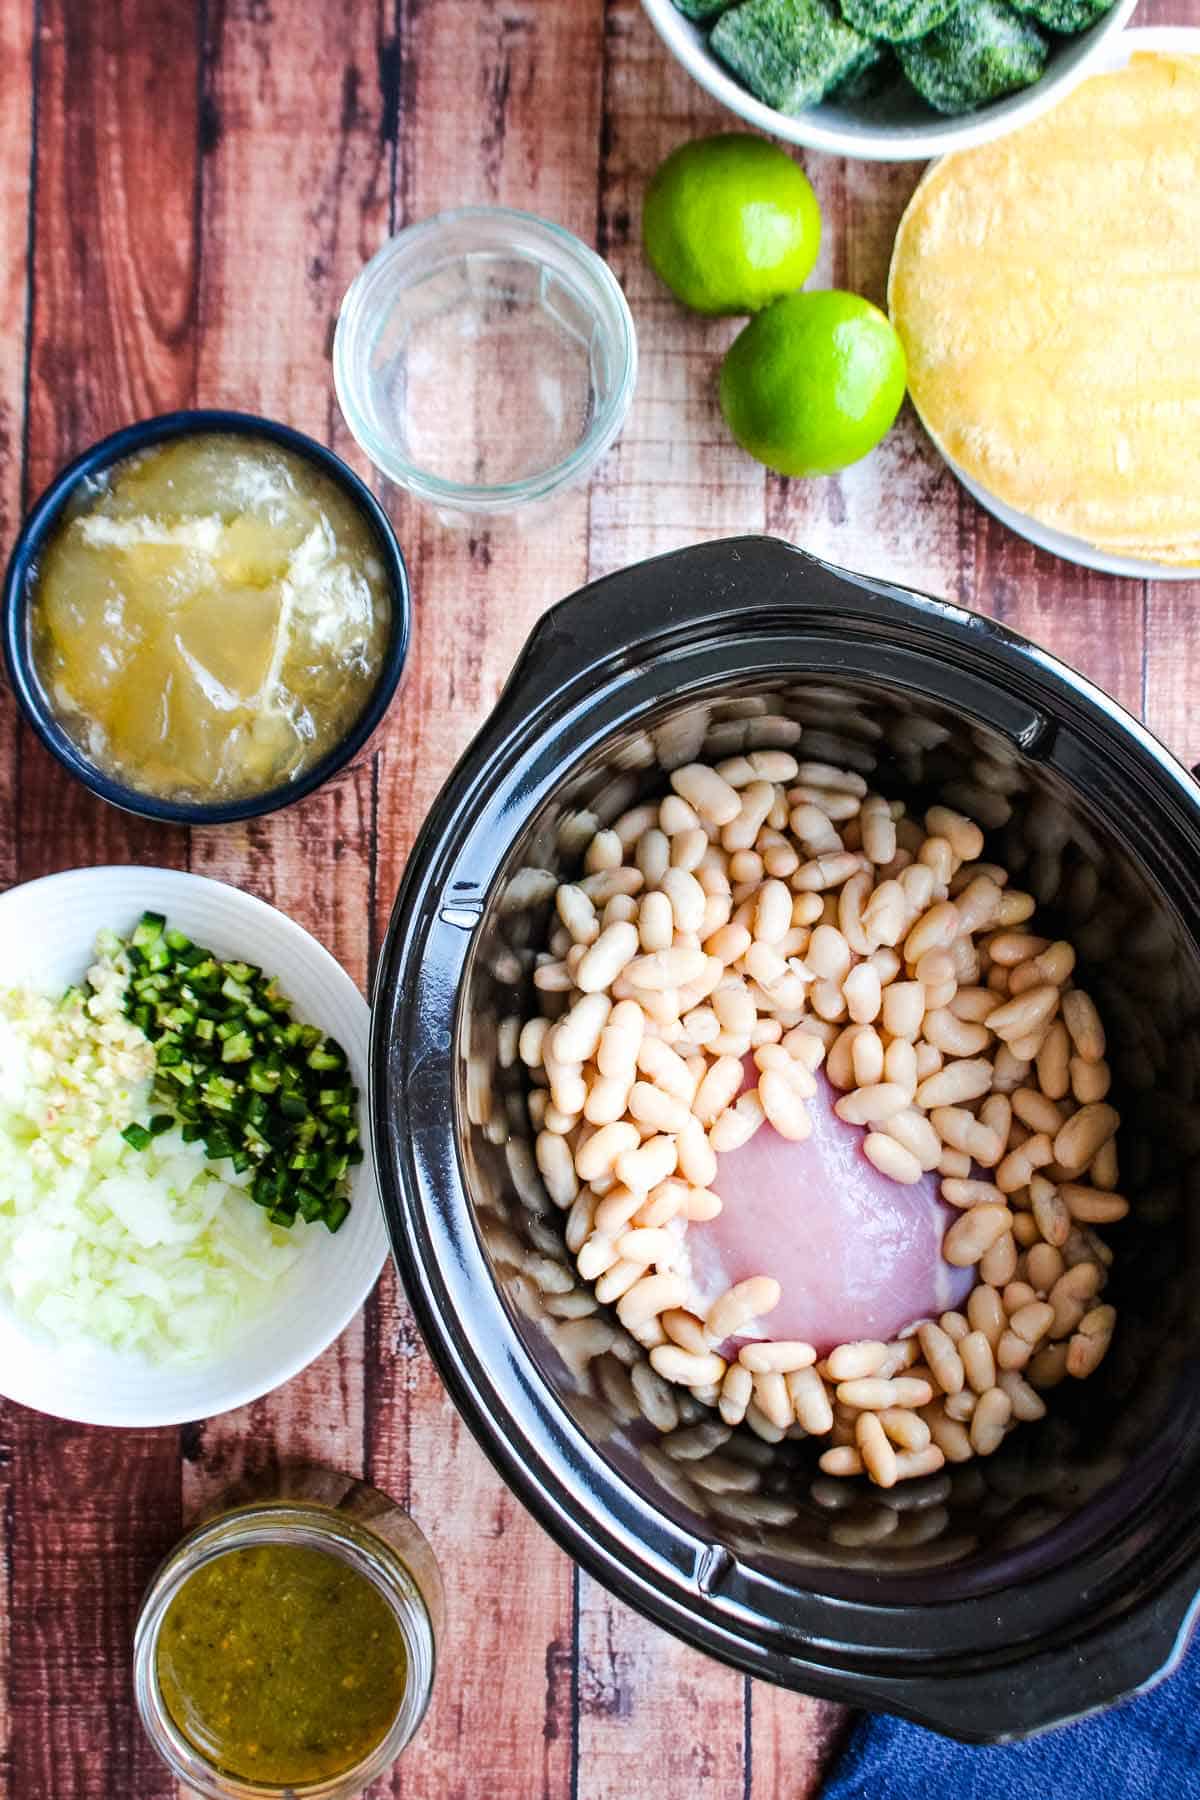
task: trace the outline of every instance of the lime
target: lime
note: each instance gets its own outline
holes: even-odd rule
[[[891,428],[905,394],[906,362],[902,344],[886,315],[864,298],[837,290],[786,295],[752,320],[732,343],[721,369],[719,389],[721,409],[738,443],[754,457],[782,475],[832,474],[866,455]]]
[[[650,265],[683,304],[708,315],[754,312],[803,285],[817,258],[822,222],[816,196],[802,169],[778,147],[751,135],[731,133],[700,139],[681,146],[662,162],[647,188],[643,214],[643,242]]]

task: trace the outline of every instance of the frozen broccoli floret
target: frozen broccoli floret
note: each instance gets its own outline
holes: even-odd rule
[[[865,35],[891,43],[912,40],[924,36],[946,20],[954,10],[958,0],[840,0],[843,15],[848,22]]]
[[[715,19],[731,5],[731,0],[673,0],[676,9],[688,19],[698,23],[705,23]]]
[[[933,109],[946,114],[961,114],[1037,81],[1044,71],[1048,52],[1048,43],[1036,25],[1001,0],[967,0],[942,24],[921,39],[897,44],[896,51],[908,81]]]
[[[1113,0],[1010,0],[1018,11],[1032,18],[1045,28],[1056,33],[1071,35],[1084,31],[1110,10]]]
[[[875,99],[896,82],[903,78],[889,44],[875,43],[873,57],[831,90],[827,98],[849,104],[861,103]]]
[[[712,49],[763,103],[792,115],[810,106],[869,65],[877,55],[873,43],[845,22],[831,0],[745,0],[721,16],[709,37]]]

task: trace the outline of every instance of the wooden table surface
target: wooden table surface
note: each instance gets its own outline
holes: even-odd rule
[[[121,423],[177,407],[226,404],[278,416],[316,435],[362,468],[334,401],[327,348],[342,291],[390,230],[459,202],[499,201],[534,210],[573,229],[609,259],[626,289],[640,331],[641,377],[629,424],[595,479],[536,534],[454,535],[386,491],[412,575],[417,627],[406,688],[366,755],[304,805],[249,826],[193,833],[138,822],[100,804],[64,775],[0,704],[0,885],[75,865],[130,861],[188,867],[246,887],[300,920],[366,984],[414,833],[447,770],[490,705],[539,611],[592,576],[700,538],[768,529],[831,558],[988,611],[1053,648],[1119,697],[1189,763],[1200,759],[1200,587],[1095,576],[1035,552],[974,508],[906,414],[879,452],[838,479],[804,484],[768,476],[729,441],[712,399],[715,361],[738,325],[686,317],[651,277],[638,250],[640,193],[659,158],[683,139],[731,123],[669,58],[631,0],[41,0],[0,5],[0,549],[7,552],[24,508],[69,457]],[[414,1510],[442,1559],[451,1611],[434,1705],[421,1737],[373,1793],[415,1800],[804,1800],[846,1724],[839,1708],[759,1685],[684,1648],[611,1598],[552,1545],[500,1484],[447,1401],[389,1271],[361,1317],[309,1371],[249,1409],[177,1430],[109,1432],[60,1423],[8,1405],[0,1419],[0,1780],[10,1800],[163,1800],[174,1788],[143,1742],[130,1697],[130,1637],[141,1587],[194,1508],[233,1478],[286,1455],[363,1472]],[[893,229],[920,170],[806,157],[827,225],[816,282],[880,296]],[[1200,22],[1200,0],[1163,0],[1138,22]]]

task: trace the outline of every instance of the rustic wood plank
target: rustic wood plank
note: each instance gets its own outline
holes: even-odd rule
[[[33,133],[34,83],[34,21],[32,7],[0,10],[0,64],[6,75],[0,90],[0,240],[12,248],[0,268],[0,316],[9,322],[5,356],[0,361],[0,554],[6,554],[18,528],[22,506],[25,364],[29,269],[20,247],[27,239],[31,217],[30,171]],[[16,878],[17,848],[14,827],[17,735],[15,709],[6,686],[0,696],[0,885],[7,886]],[[0,1619],[9,1620],[14,1497],[12,1483],[15,1409],[0,1401]],[[12,1793],[10,1682],[11,1629],[0,1629],[0,1793]]]
[[[263,895],[311,926],[362,982],[415,831],[448,767],[491,702],[535,617],[582,580],[664,548],[763,525],[834,559],[996,611],[1136,707],[1182,756],[1200,758],[1200,585],[1117,583],[1043,558],[976,512],[906,413],[880,452],[833,482],[767,480],[728,440],[713,394],[718,359],[738,324],[690,319],[652,279],[637,244],[640,190],[658,158],[686,136],[734,126],[666,56],[633,0],[582,0],[559,10],[492,0],[378,0],[377,7],[209,6],[205,83],[190,0],[117,0],[109,10],[42,0],[41,139],[29,427],[31,493],[82,444],[129,418],[199,398],[285,415],[346,452],[323,352],[342,287],[387,227],[464,200],[498,198],[563,220],[606,252],[626,284],[642,336],[642,377],[631,423],[589,496],[580,493],[539,532],[455,537],[402,501],[394,505],[414,578],[419,630],[408,685],[371,752],[319,797],[268,822],[195,838],[193,864]],[[182,1434],[189,1509],[243,1474],[300,1456],[367,1470],[415,1511],[440,1553],[451,1590],[447,1652],[427,1728],[377,1794],[473,1800],[483,1778],[495,1800],[660,1796],[809,1796],[844,1724],[842,1710],[743,1680],[660,1634],[580,1575],[576,1620],[569,1566],[496,1479],[445,1399],[390,1273],[362,1323],[280,1396]],[[171,1789],[137,1730],[127,1688],[128,1639],[142,1583],[179,1528],[177,1433],[96,1434],[5,1408],[0,1429],[0,1790],[23,1800],[161,1800]],[[185,835],[139,825],[91,801],[26,737],[20,766],[0,708],[0,882],[85,860],[187,861]],[[918,171],[805,158],[829,221],[818,281],[881,295],[892,229]],[[0,20],[0,230],[21,244],[29,150],[28,68],[34,22],[11,7]],[[22,259],[10,256],[0,274],[11,349],[0,369],[0,542],[10,539],[20,505]],[[11,1658],[11,1739],[6,1763],[5,1656]],[[197,189],[196,132],[208,153]],[[197,193],[206,249],[198,264]]]
[[[285,420],[335,447],[365,469],[340,420],[332,386],[327,346],[343,291],[386,224],[391,150],[384,133],[384,102],[374,75],[386,50],[382,10],[341,0],[326,8],[293,7],[287,17],[254,7],[212,11],[204,53],[202,222],[205,248],[199,287],[197,390],[204,400]],[[307,801],[257,822],[193,834],[191,867],[259,893],[315,932],[364,986],[367,972],[372,775],[369,751]]]
[[[601,63],[600,17],[594,0],[558,17],[528,0],[515,5],[458,0],[405,13],[400,52],[400,107],[395,224],[402,227],[443,208],[472,203],[509,204],[538,212],[594,242]],[[379,764],[377,927],[382,930],[411,841],[443,779],[494,701],[532,625],[545,608],[586,579],[587,493],[577,489],[547,518],[472,532],[451,530],[396,493],[391,507],[412,576],[416,627],[406,683],[385,727]],[[546,106],[545,97],[570,91],[572,107]]]
[[[11,1537],[14,1512],[14,1495],[12,1481],[12,1451],[9,1402],[0,1404],[0,1615],[5,1621],[5,1629],[0,1635],[0,1794],[9,1795],[13,1792],[13,1773],[10,1699],[11,1683],[10,1651],[11,1633],[10,1619],[11,1595],[10,1573],[12,1557]]]
[[[117,0],[102,9],[44,0],[40,16],[34,320],[30,404],[30,483],[40,490],[68,454],[121,423],[187,402],[195,363],[197,52],[194,6],[186,0]]]
[[[1200,766],[1200,706],[1196,703],[1200,688],[1200,582],[1172,583],[1147,583],[1147,636],[1143,710],[1147,723],[1188,767]]]
[[[432,1704],[421,1734],[390,1773],[369,1790],[379,1800],[476,1800],[484,1793],[502,1800],[564,1800],[572,1790],[572,1699],[574,1684],[570,1565],[492,1470],[431,1369],[427,1354],[390,1270],[371,1313],[368,1374],[371,1433],[369,1477],[410,1509],[431,1542],[445,1581],[448,1617]]]
[[[184,1426],[180,1435],[183,1522],[189,1524],[227,1490],[271,1476],[282,1465],[313,1465],[357,1475],[362,1473],[364,1418],[360,1324],[354,1325],[300,1375],[280,1389],[243,1408]]]
[[[732,443],[717,406],[715,382],[721,358],[740,325],[733,319],[705,319],[684,310],[651,271],[640,246],[643,189],[661,160],[683,141],[730,127],[730,119],[665,52],[636,0],[611,0],[606,10],[605,126],[601,170],[599,247],[620,279],[634,315],[639,339],[639,383],[627,426],[592,483],[588,569],[593,578],[643,558],[705,539],[764,529],[764,471]]]
[[[327,8],[294,7],[286,18],[254,7],[212,13],[205,51],[202,208],[204,245],[197,352],[197,388],[206,403],[222,403],[284,419],[336,448],[365,474],[366,466],[345,429],[333,393],[327,350],[342,293],[387,223],[391,156],[377,74],[389,55],[387,9],[343,2]],[[192,868],[250,888],[314,930],[363,986],[367,972],[372,774],[369,752],[301,806],[237,828],[195,834]]]
[[[409,1311],[391,1278],[382,1283],[368,1314],[368,1383],[371,1417],[370,1475],[384,1488],[411,1502],[441,1559],[447,1585],[448,1644],[429,1721],[380,1793],[468,1800],[483,1781],[498,1794],[556,1800],[571,1790],[573,1661],[571,1567],[507,1491],[468,1437],[419,1345]],[[446,207],[475,201],[516,205],[543,214],[594,242],[601,72],[601,17],[598,3],[550,9],[529,0],[442,0],[437,7],[409,7],[402,14],[399,54],[399,126],[395,223],[400,226]],[[570,495],[544,524],[456,534],[393,495],[393,510],[413,579],[416,631],[407,683],[381,737],[378,756],[376,930],[382,932],[412,839],[448,769],[492,704],[533,622],[547,605],[578,586],[587,574],[587,494]],[[569,107],[548,99],[570,93]]]
[[[977,508],[974,605],[1040,643],[1094,681],[1135,712],[1141,711],[1144,585],[1077,567],[1066,577],[1061,562],[1019,538]]]
[[[967,602],[1048,648],[1070,666],[1079,670],[1135,713],[1142,712],[1145,639],[1145,584],[1067,565],[1014,534],[963,495],[964,504],[974,513],[972,589]]]
[[[731,442],[716,404],[715,379],[721,356],[739,327],[734,320],[704,320],[683,310],[652,272],[641,249],[641,208],[645,186],[661,159],[680,142],[729,126],[727,116],[667,57],[635,0],[612,0],[606,11],[605,123],[601,167],[601,248],[621,281],[635,316],[640,352],[638,391],[625,430],[593,483],[588,541],[590,574],[595,576],[690,542],[765,528],[764,472]],[[578,1794],[581,1800],[618,1800],[643,1788],[666,1800],[700,1800],[742,1793],[746,1679],[669,1637],[581,1571],[579,1578]]]
[[[34,111],[34,21],[31,7],[5,8],[0,15],[0,63],[6,74],[0,90],[0,237],[9,250],[0,267],[0,317],[6,321],[5,355],[0,362],[0,555],[6,556],[17,533],[23,508],[24,410],[26,375],[26,321],[30,297],[28,260],[24,251],[32,221],[31,176]],[[0,695],[0,883],[7,885],[16,879],[15,793],[18,773],[16,711],[6,685]]]
[[[704,1656],[649,1623],[581,1573],[579,1635],[579,1800],[628,1800],[632,1794],[653,1794],[656,1800],[729,1800],[744,1793],[748,1682],[744,1676]]]
[[[1200,629],[1200,581],[1184,583],[1150,581],[1145,586],[1145,660],[1141,709],[1148,724],[1189,767],[1200,763]],[[1187,24],[1200,27],[1200,0],[1183,0],[1182,7],[1171,0],[1146,0],[1137,17],[1138,25]]]
[[[204,400],[281,418],[344,450],[331,384],[326,344],[341,295],[387,215],[390,151],[382,125],[383,100],[374,78],[384,45],[380,11],[345,1],[325,8],[293,7],[285,16],[254,8],[210,9],[204,55],[203,259],[200,279],[196,385]],[[366,980],[371,883],[372,767],[369,753],[299,806],[241,826],[193,834],[191,867],[268,899],[316,934],[363,986]],[[190,1518],[230,1484],[286,1463],[307,1462],[361,1474],[364,1452],[363,1320],[361,1314],[315,1364],[271,1396],[184,1433],[183,1508]]]
[[[102,1431],[53,1420],[13,1407],[11,1570],[9,1610],[12,1732],[10,1789],[13,1800],[113,1800],[116,1793],[144,1800],[165,1800],[173,1786],[140,1727],[129,1692],[132,1637],[140,1597],[155,1567],[179,1534],[177,1433],[170,1431]]]
[[[750,1685],[750,1754],[746,1777],[746,1800],[814,1800],[827,1770],[847,1737],[852,1718],[845,1708],[805,1695],[791,1692],[757,1680]]]
[[[190,403],[194,369],[198,61],[193,0],[123,0],[103,8],[80,8],[65,0],[46,0],[41,9],[38,51],[38,128],[28,420],[28,494],[37,494],[62,464],[92,441],[130,420]],[[77,863],[144,862],[184,866],[186,834],[130,818],[96,800],[22,732],[19,873],[24,879]]]
[[[971,578],[970,536],[962,521],[976,511],[926,436],[910,404],[906,403],[893,430],[871,455],[831,479],[767,478],[767,528],[814,553],[856,571],[878,575],[947,598],[968,601]],[[920,164],[862,164],[806,153],[801,157],[820,201],[825,222],[820,259],[807,285],[815,289],[832,287],[860,293],[886,309],[886,282],[895,230],[922,170]]]
[[[197,58],[192,0],[128,0],[101,10],[43,0],[37,35],[37,170],[27,432],[29,493],[37,491],[61,463],[91,440],[136,416],[188,402],[192,386]],[[179,1527],[177,1433],[97,1433],[10,1408],[13,1498],[9,1561],[11,1787],[24,1800],[108,1800],[116,1789],[153,1800],[170,1792],[170,1782],[148,1749],[127,1696],[132,1625],[143,1584]],[[39,750],[25,733],[20,761],[17,876],[27,877],[79,862],[141,860],[180,864],[187,853],[184,834],[138,824],[93,800]]]

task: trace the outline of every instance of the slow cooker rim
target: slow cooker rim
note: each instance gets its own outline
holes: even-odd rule
[[[578,658],[578,612],[586,604],[595,605],[596,589],[610,584],[601,582],[559,604],[535,632],[498,710],[463,759],[432,811],[409,864],[409,873],[396,905],[378,978],[375,1041],[373,1048],[373,1123],[381,1142],[380,1164],[385,1190],[385,1205],[397,1257],[408,1275],[423,1327],[457,1401],[475,1432],[512,1486],[570,1552],[595,1569],[601,1579],[625,1592],[632,1577],[628,1563],[609,1560],[575,1521],[547,1515],[547,1506],[529,1472],[495,1428],[496,1392],[489,1397],[480,1393],[477,1381],[461,1365],[455,1345],[445,1336],[445,1323],[426,1288],[431,1276],[428,1244],[418,1258],[405,1228],[403,1186],[389,1154],[382,1154],[389,1135],[387,1111],[380,1112],[388,1086],[388,1051],[398,993],[396,976],[404,959],[401,944],[403,922],[420,925],[417,915],[421,900],[436,883],[439,863],[447,865],[447,837],[452,837],[461,845],[468,833],[464,820],[472,794],[491,781],[494,794],[494,771],[490,766],[502,750],[513,770],[519,760],[514,750],[514,737],[503,718],[506,702],[510,718],[524,685],[527,703],[529,666],[538,664],[538,683],[544,695],[548,691],[546,641],[563,623],[564,609],[575,609],[565,634],[575,642],[575,653]],[[789,575],[796,572],[796,557],[838,583],[844,597],[846,585],[869,592],[875,599],[936,615],[944,628],[949,625],[977,638],[981,625],[988,628],[986,634],[1026,664],[1030,656],[1065,684],[1072,696],[1079,694],[1097,708],[1106,724],[1130,729],[1158,769],[1174,783],[1188,781],[1181,767],[1139,726],[1112,701],[1034,646],[1028,646],[1008,630],[945,603],[914,595],[864,577],[848,576],[771,540],[745,539],[678,553],[609,580],[626,582],[631,575],[644,582],[652,571],[662,572],[663,563],[694,563],[699,555],[709,559],[715,554],[749,560],[766,546],[772,558],[787,558]],[[626,1596],[658,1617],[667,1609],[671,1616],[662,1620],[686,1636],[760,1674],[772,1673],[742,1648],[728,1641],[718,1642],[724,1628],[715,1618],[707,1618],[701,1627],[694,1612],[681,1611],[682,1599],[670,1604],[651,1583],[651,1592]],[[832,1691],[845,1695],[849,1684],[854,1684],[855,1696],[871,1703],[872,1678],[861,1669],[830,1674],[827,1668],[823,1680],[834,1683]],[[900,1709],[895,1670],[882,1677],[882,1700],[877,1692],[874,1702]],[[535,708],[527,708],[524,731],[517,734],[525,745],[544,722]],[[643,653],[663,637],[662,630],[645,633],[633,648]],[[1184,789],[1179,800],[1194,814],[1200,814],[1195,795]],[[560,712],[569,696],[560,685],[549,703]],[[1127,1670],[1114,1692],[1126,1691],[1137,1672]],[[966,1722],[960,1705],[948,1728],[961,1730]],[[808,1686],[817,1686],[817,1670],[804,1667],[804,1680]],[[927,1700],[912,1714],[933,1723]],[[464,905],[479,906],[484,896],[463,895]],[[511,1423],[511,1409],[501,1400],[498,1408],[506,1423]],[[554,1396],[536,1373],[534,1378],[555,1406]],[[586,664],[586,681],[595,683],[594,663]],[[541,799],[529,798],[524,816],[536,809]],[[694,1587],[688,1589],[690,1605],[695,1607],[697,1597]],[[938,1676],[939,1691],[946,1697],[945,1676]],[[420,1187],[420,1178],[410,1166],[408,1176]],[[420,1225],[421,1208],[414,1208],[416,1225]],[[612,1480],[624,1490],[624,1483],[613,1473]],[[531,1366],[533,1360],[521,1349],[520,1353]],[[467,1206],[464,1190],[459,1196]],[[765,1654],[779,1656],[778,1649]],[[789,1658],[794,1670],[796,1657]],[[1061,1708],[1054,1716],[1061,1719]]]

